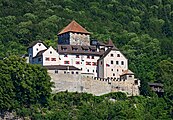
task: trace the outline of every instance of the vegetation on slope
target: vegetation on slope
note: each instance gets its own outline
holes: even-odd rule
[[[145,102],[147,105],[144,105],[144,113],[147,111],[148,100],[156,100],[150,108],[152,110],[151,113],[145,114],[150,116],[148,118],[152,118],[151,116],[159,115],[152,112],[160,108],[157,104],[161,100],[166,107],[164,107],[160,104],[166,112],[163,111],[164,115],[172,115],[172,108],[168,109],[167,104],[169,106],[173,106],[173,83],[173,41],[172,43],[173,35],[173,0],[139,0],[92,0],[81,1],[73,0],[2,0],[0,3],[0,56],[3,57],[9,56],[14,54],[19,55],[27,53],[26,48],[32,42],[36,40],[42,40],[48,45],[56,46],[57,42],[57,33],[70,22],[74,19],[87,29],[88,31],[92,32],[92,38],[104,41],[112,39],[116,46],[126,55],[129,60],[129,67],[141,81],[141,93],[144,95],[153,95],[146,87],[147,82],[160,82],[164,84],[165,94],[163,102],[160,98],[140,98],[141,102]],[[36,96],[35,90],[32,91],[31,87],[35,81],[39,80],[41,78],[32,78],[37,72],[32,74],[29,78],[25,78],[21,75],[27,74],[41,68],[37,66],[33,66],[27,65],[23,62],[19,63],[11,63],[8,59],[4,59],[10,62],[0,61],[1,66],[1,76],[0,80],[1,84],[0,93],[0,100],[7,103],[0,102],[1,109],[7,109],[22,105],[25,106],[30,106],[27,101],[32,104],[45,102]],[[80,114],[91,114],[92,104],[85,113],[77,112]],[[33,96],[27,96],[28,91],[29,92],[33,93]],[[16,64],[22,67],[14,67],[13,64]],[[106,107],[97,105],[98,107],[107,109]],[[111,108],[116,111],[121,108]],[[42,77],[43,72],[38,72],[41,76]],[[67,115],[70,112],[64,111]],[[26,66],[31,69],[27,70]],[[18,97],[22,94],[22,98]],[[45,81],[50,80],[45,78]],[[29,81],[31,78],[32,84]],[[20,100],[21,102],[19,102],[15,100]],[[154,116],[153,119],[158,117]],[[24,90],[24,92],[18,92]],[[128,107],[130,108],[130,103]]]

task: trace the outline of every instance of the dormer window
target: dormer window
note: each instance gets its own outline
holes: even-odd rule
[[[62,48],[63,51],[66,51],[68,49],[66,48]]]
[[[112,57],[115,55],[111,54],[111,58]]]
[[[76,51],[78,50],[78,48],[74,48],[71,50]]]
[[[79,58],[79,55],[76,55],[76,58]]]
[[[67,53],[66,55],[65,53],[64,57],[68,57]]]
[[[117,54],[117,57],[120,57],[120,54]]]
[[[40,46],[41,46],[41,43],[37,44]]]

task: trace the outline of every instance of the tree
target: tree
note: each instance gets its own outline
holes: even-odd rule
[[[49,98],[50,100],[51,92],[52,82],[50,82],[50,77],[48,74],[46,69],[38,65],[35,65],[27,64],[24,59],[14,56],[12,56],[8,58],[4,58],[0,63],[1,66],[0,71],[1,76],[0,77],[0,102],[1,100],[0,105],[1,109],[9,110],[10,109],[21,106],[29,107],[34,104],[39,104],[44,105],[48,104]]]

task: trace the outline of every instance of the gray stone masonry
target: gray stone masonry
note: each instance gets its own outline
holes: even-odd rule
[[[116,92],[121,91],[119,92],[124,92],[129,96],[135,95],[133,96],[139,95],[139,84],[137,85],[134,84],[134,80],[129,80],[124,81],[116,80],[109,80],[97,78],[93,78],[80,75],[65,74],[61,73],[55,74],[51,72],[48,71],[50,76],[51,76],[52,80],[55,84],[53,85],[56,87],[52,88],[53,92],[69,91],[70,92],[83,92],[90,93],[94,95],[98,96],[112,92]]]

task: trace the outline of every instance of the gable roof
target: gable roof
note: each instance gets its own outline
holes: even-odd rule
[[[123,75],[134,75],[134,74],[131,70],[127,69],[129,70],[124,70],[122,74]]]
[[[69,32],[74,32],[81,33],[90,34],[87,30],[80,25],[74,20],[69,24],[60,32],[59,33],[58,35]]]
[[[48,49],[43,50],[39,51],[35,57],[32,58],[35,58],[41,56],[42,56],[42,54]]]
[[[112,47],[112,50],[118,50],[117,46],[116,48],[111,39],[109,39],[109,40],[105,46],[108,47]]]
[[[42,42],[44,41],[39,40],[38,41],[34,41],[26,48],[28,49],[34,46],[38,43],[42,43],[46,48],[47,46]]]

